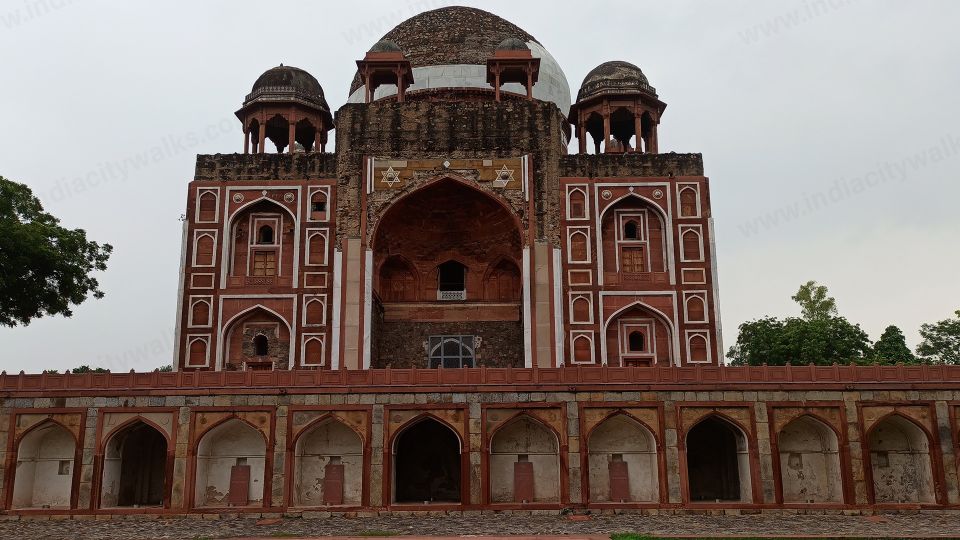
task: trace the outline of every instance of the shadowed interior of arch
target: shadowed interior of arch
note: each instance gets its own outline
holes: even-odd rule
[[[166,468],[167,440],[155,427],[141,421],[137,421],[114,434],[107,443],[105,450],[102,478],[101,499],[101,507],[128,507],[159,506],[163,503]]]
[[[461,451],[459,438],[450,428],[431,418],[425,418],[406,428],[396,438],[394,450],[394,501],[398,503],[459,503],[461,499]]]
[[[749,502],[751,492],[749,463],[746,438],[739,428],[728,421],[716,416],[710,416],[692,427],[687,434],[686,445],[688,487],[690,500],[696,502]]]

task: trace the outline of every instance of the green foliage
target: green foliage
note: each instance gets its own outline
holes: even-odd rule
[[[28,325],[34,319],[47,315],[71,316],[71,306],[80,304],[90,295],[100,299],[103,294],[96,279],[90,276],[91,272],[104,270],[113,247],[87,240],[85,231],[81,229],[70,230],[59,225],[59,220],[44,211],[39,200],[26,185],[11,181],[0,176],[0,326]]]
[[[87,365],[82,365],[69,371],[74,374],[93,373],[109,373],[108,369],[98,367],[96,368],[92,368]]]
[[[917,348],[917,354],[926,360],[940,364],[960,364],[960,310],[956,310],[954,318],[945,319],[934,323],[927,323],[922,325],[920,331],[922,341]]]
[[[790,298],[802,306],[802,317],[809,321],[826,319],[837,315],[836,301],[833,297],[829,297],[827,287],[822,285],[818,285],[816,281],[811,280],[801,286],[796,294]]]
[[[168,365],[161,366],[161,367],[157,369],[157,371],[162,372],[170,372],[174,371],[172,365],[168,364]]]
[[[890,325],[885,329],[880,338],[874,345],[873,350],[873,358],[875,363],[882,364],[893,364],[897,363],[910,364],[918,363],[918,359],[915,357],[906,344],[904,335],[900,329],[894,325]]]
[[[732,365],[783,365],[787,363],[829,365],[834,363],[867,362],[872,350],[869,338],[859,325],[852,324],[843,317],[832,316],[824,319],[810,320],[798,318],[777,319],[770,317],[740,324],[737,342],[727,353]]]

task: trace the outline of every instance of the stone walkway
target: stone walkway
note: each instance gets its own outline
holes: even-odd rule
[[[304,538],[331,536],[356,536],[366,538],[391,535],[451,536],[464,535],[544,535],[548,538],[564,537],[568,540],[605,537],[614,532],[633,532],[657,535],[703,537],[732,536],[768,536],[928,538],[960,537],[960,514],[940,512],[865,516],[775,514],[727,515],[595,515],[584,521],[575,521],[566,516],[497,514],[469,515],[392,515],[358,518],[335,517],[311,519],[299,518],[273,519],[240,518],[226,519],[201,519],[197,517],[157,519],[135,518],[120,519],[14,520],[0,521],[0,538],[24,540],[65,540],[88,539],[119,540],[200,540],[229,538]]]

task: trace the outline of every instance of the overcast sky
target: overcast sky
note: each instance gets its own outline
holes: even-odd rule
[[[891,0],[532,2],[488,0],[464,3],[492,11],[532,33],[561,62],[574,95],[587,71],[603,61],[619,59],[639,64],[668,106],[660,127],[660,151],[701,152],[711,184],[725,348],[734,343],[739,323],[761,316],[799,314],[789,297],[809,278],[828,285],[842,313],[876,339],[888,324],[898,324],[914,347],[920,324],[945,318],[960,307],[960,177],[960,32],[960,2]],[[85,228],[90,238],[115,246],[108,271],[99,276],[106,298],[84,302],[70,318],[46,318],[20,328],[0,329],[0,370],[34,372],[86,364],[120,370],[146,370],[171,363],[181,237],[181,217],[197,154],[242,152],[241,126],[233,114],[261,71],[281,63],[305,68],[319,79],[334,110],[345,102],[356,61],[389,28],[418,12],[453,3],[440,1],[268,2],[261,1],[177,2],[66,0],[0,1],[0,100],[5,128],[0,131],[0,175],[28,184],[65,226]]]

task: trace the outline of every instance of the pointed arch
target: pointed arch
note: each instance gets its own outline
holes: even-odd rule
[[[582,187],[573,187],[568,190],[567,195],[567,219],[586,219],[589,215],[587,204],[587,193]]]
[[[839,449],[839,434],[833,426],[811,413],[805,413],[793,418],[777,432],[777,448],[779,464],[779,485],[783,501],[787,503],[838,503],[843,501],[843,482]]]
[[[939,495],[934,476],[936,450],[934,437],[927,428],[914,419],[897,411],[892,411],[876,420],[866,434],[868,469],[871,479],[869,493],[873,502],[880,504],[887,503],[908,503],[931,504],[938,502]]]
[[[216,369],[219,370],[223,369],[225,362],[224,356],[230,351],[230,347],[225,345],[229,345],[233,337],[233,332],[236,323],[243,320],[248,315],[260,310],[271,315],[283,324],[287,334],[289,343],[292,343],[295,333],[290,323],[281,315],[276,311],[259,303],[255,305],[247,307],[231,317],[224,323],[220,326],[217,343]],[[293,358],[293,347],[290,346],[287,360],[292,366]]]
[[[552,503],[561,501],[561,472],[560,453],[561,439],[555,428],[522,410],[504,421],[491,432],[487,444],[489,464],[488,491],[491,503]]]
[[[601,335],[601,353],[602,361],[605,365],[610,357],[609,344],[611,334],[610,329],[611,323],[620,319],[622,315],[626,314],[635,309],[639,309],[648,313],[657,321],[664,325],[669,334],[667,341],[670,345],[665,358],[676,365],[680,365],[679,358],[679,337],[676,331],[676,327],[671,319],[661,311],[640,300],[634,301],[618,309],[607,318],[603,325],[603,331]],[[648,337],[647,343],[656,342]]]
[[[684,449],[687,481],[685,495],[690,502],[699,502],[732,501],[750,503],[753,498],[751,449],[748,432],[738,421],[719,411],[715,411],[700,418],[689,427],[684,434]]]
[[[386,462],[391,465],[390,473],[391,477],[389,499],[396,503],[446,502],[459,504],[468,500],[468,464],[465,459],[467,451],[460,433],[447,422],[431,413],[423,413],[409,420],[392,434],[389,449],[390,453]]]
[[[99,488],[99,504],[100,508],[119,507],[168,506],[172,472],[170,459],[171,435],[159,425],[147,418],[138,415],[126,420],[111,430],[103,439],[101,450],[103,458]]]
[[[9,492],[9,501],[11,509],[40,508],[71,508],[73,504],[72,490],[77,478],[76,468],[79,446],[78,437],[62,423],[52,418],[48,418],[30,427],[17,437],[14,442],[14,466],[5,480],[13,487]]]
[[[410,302],[419,300],[420,286],[420,276],[416,268],[404,255],[394,254],[386,258],[381,262],[377,271],[378,280],[377,288],[380,298],[385,302]]]
[[[659,443],[655,433],[646,423],[623,410],[617,410],[608,414],[588,431],[585,438],[588,468],[588,494],[590,502],[657,502],[660,498]]]
[[[263,504],[266,496],[268,447],[270,443],[268,436],[246,419],[235,414],[231,414],[213,423],[198,438],[194,446],[194,507],[259,506]]]
[[[510,302],[519,302],[522,287],[520,267],[512,258],[505,256],[500,256],[489,264],[483,279],[484,287],[484,298],[489,301]]]
[[[317,506],[360,506],[363,501],[365,442],[363,434],[336,416],[329,413],[315,419],[302,429],[289,445],[294,457],[294,480],[291,484],[291,500],[294,506],[306,507]]]

